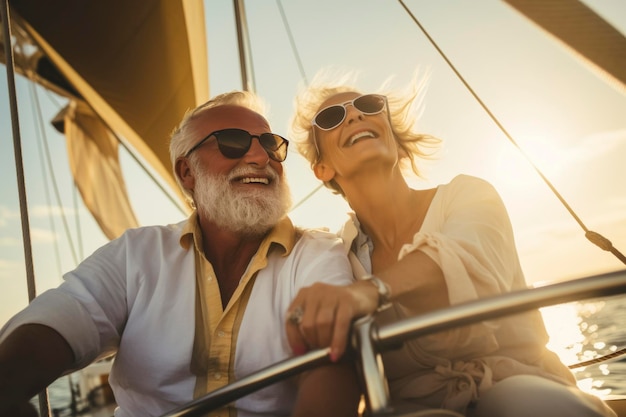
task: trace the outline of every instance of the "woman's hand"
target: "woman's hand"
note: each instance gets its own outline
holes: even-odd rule
[[[289,344],[296,355],[304,354],[310,349],[330,347],[331,360],[338,361],[346,350],[347,341],[351,326],[353,320],[374,312],[378,306],[379,296],[376,287],[369,282],[358,281],[348,286],[335,286],[322,283],[317,283],[309,287],[301,289],[290,305],[287,316],[286,331]]]

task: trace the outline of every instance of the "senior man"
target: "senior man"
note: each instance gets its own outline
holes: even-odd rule
[[[175,225],[142,227],[130,230],[102,247],[65,276],[63,285],[42,294],[7,323],[0,334],[0,416],[28,415],[28,400],[64,373],[75,371],[101,358],[116,354],[109,380],[118,406],[115,417],[157,416],[253,372],[293,355],[284,332],[288,306],[299,289],[321,282],[342,285],[350,283],[353,275],[339,239],[322,231],[306,231],[294,227],[286,214],[292,203],[282,164],[287,155],[288,140],[272,132],[262,110],[262,101],[252,93],[237,91],[223,94],[187,113],[170,140],[170,153],[176,179],[196,208],[189,218]],[[209,415],[214,416],[309,416],[356,416],[359,392],[354,371],[348,364],[331,364],[265,388]]]

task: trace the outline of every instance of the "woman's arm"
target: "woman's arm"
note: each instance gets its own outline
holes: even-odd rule
[[[348,336],[353,320],[375,312],[379,305],[379,291],[370,281],[357,281],[350,285],[341,287],[318,283],[301,290],[290,305],[289,313],[301,307],[303,314],[300,324],[287,320],[286,330],[289,343],[295,354],[302,354],[312,348],[320,348],[330,346],[332,359],[336,361],[342,356],[346,349]],[[434,261],[421,251],[413,251],[384,271],[376,275],[389,285],[392,300],[402,303],[406,297],[411,297],[411,305],[419,306],[416,313],[429,311],[449,306],[447,289],[442,271]],[[427,277],[427,279],[407,279],[407,277]]]
[[[405,306],[415,315],[454,304],[511,290],[512,280],[520,266],[506,209],[494,188],[488,183],[477,178],[464,176],[453,182],[440,210],[442,214],[439,229],[417,233],[412,244],[405,245],[399,256],[400,260],[388,268],[374,273],[389,286],[391,299]],[[290,313],[299,305],[305,312],[299,325],[287,321],[287,333],[290,345],[296,354],[306,352],[307,348],[330,347],[334,358],[338,359],[344,352],[351,323],[354,319],[374,312],[378,306],[379,296],[376,287],[367,281],[358,281],[344,288],[314,286],[301,290],[290,307]]]
[[[339,363],[331,365],[324,366],[311,370],[299,377],[298,396],[292,417],[324,417],[328,416],[341,417],[356,417],[358,413],[358,408],[360,393],[355,369],[352,363]]]

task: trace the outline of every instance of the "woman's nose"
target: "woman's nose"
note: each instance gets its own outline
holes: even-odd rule
[[[349,124],[357,120],[363,120],[364,116],[362,112],[352,105],[349,104],[345,106],[346,110],[346,122]]]

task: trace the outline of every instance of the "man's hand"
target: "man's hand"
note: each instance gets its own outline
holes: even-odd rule
[[[38,417],[39,415],[35,407],[31,403],[27,402],[16,406],[5,409],[0,405],[0,417]]]
[[[0,417],[29,417],[38,415],[36,408],[29,404],[28,400],[44,389],[61,375],[65,371],[69,369],[75,358],[72,349],[62,336],[50,327],[36,324],[28,324],[19,327],[6,337],[0,345]]]

